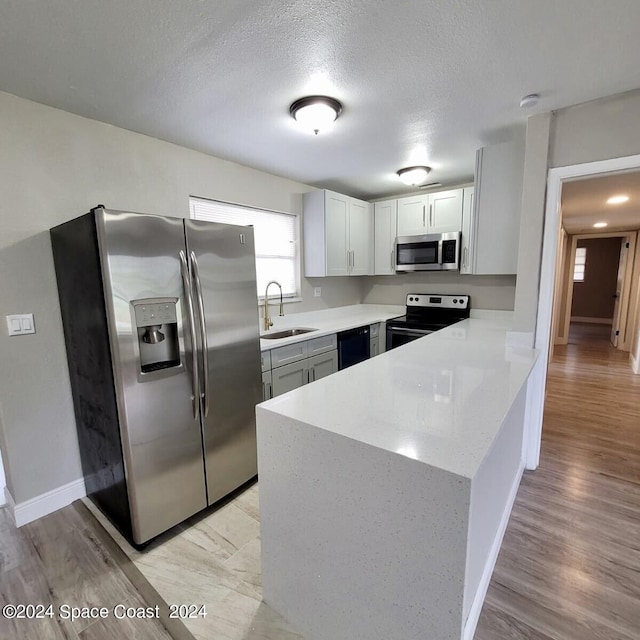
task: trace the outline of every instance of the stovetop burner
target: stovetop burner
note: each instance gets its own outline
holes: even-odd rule
[[[406,299],[406,315],[388,321],[388,325],[410,327],[422,329],[430,329],[434,331],[468,318],[470,314],[470,297],[466,295],[453,295],[409,293]]]

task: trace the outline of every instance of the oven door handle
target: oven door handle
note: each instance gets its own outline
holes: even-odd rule
[[[392,326],[388,328],[391,332],[406,335],[426,335],[430,334],[434,332],[433,330],[425,329],[409,329]]]

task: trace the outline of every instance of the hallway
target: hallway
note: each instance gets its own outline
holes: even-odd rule
[[[610,327],[572,324],[569,345],[557,347],[549,369],[540,468],[532,474],[525,471],[475,636],[475,640],[638,640],[640,631],[640,377],[632,374],[627,353],[615,350],[609,342]]]

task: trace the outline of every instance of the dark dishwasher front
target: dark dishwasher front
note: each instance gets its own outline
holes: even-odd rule
[[[370,343],[369,326],[366,326],[337,333],[338,343],[338,368],[341,370],[370,358]]]

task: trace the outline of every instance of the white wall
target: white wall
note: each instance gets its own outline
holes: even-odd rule
[[[305,185],[12,96],[0,92],[0,229],[0,321],[5,328],[4,315],[18,313],[35,313],[36,335],[8,338],[6,328],[0,329],[0,437],[8,478],[8,486],[17,504],[82,477],[48,228],[82,214],[98,203],[111,208],[187,217],[189,194],[289,212],[302,213],[302,194],[312,188]],[[303,282],[304,302],[287,305],[286,313],[361,302],[363,284],[360,278],[334,278]],[[313,298],[312,285],[322,284],[323,298]]]
[[[539,114],[528,119],[518,269],[515,302],[515,325],[519,331],[534,331],[537,308],[547,173],[549,168],[567,166],[601,160],[640,154],[640,89],[562,109],[556,112]]]
[[[455,273],[439,272],[421,273],[371,277],[364,278],[363,303],[405,304],[407,294],[418,292],[423,293],[466,294],[470,295],[472,308],[486,309],[513,310],[516,282],[516,276],[466,276]]]

